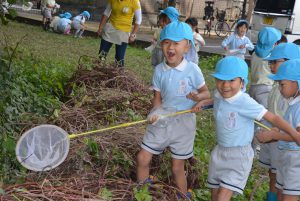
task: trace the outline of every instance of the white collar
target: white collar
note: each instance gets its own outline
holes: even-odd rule
[[[241,38],[236,32],[236,38],[243,39],[245,38],[245,36],[244,34]]]
[[[299,95],[295,98],[290,100],[289,103],[290,106],[295,104],[299,102],[300,100],[300,95]]]
[[[164,61],[163,66],[163,70],[166,71],[170,70],[171,69],[175,69],[179,71],[184,71],[185,67],[186,69],[187,63],[188,63],[186,59],[184,58],[181,63],[177,66],[175,67],[171,67],[167,65],[166,61]]]
[[[216,97],[219,98],[221,98],[226,101],[230,103],[234,102],[234,101],[240,97],[244,92],[240,91],[233,96],[229,98],[223,98],[219,92],[218,90],[216,93]]]

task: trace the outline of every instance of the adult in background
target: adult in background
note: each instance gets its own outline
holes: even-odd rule
[[[50,24],[52,20],[52,13],[53,15],[56,11],[56,9],[60,8],[60,5],[57,4],[55,0],[41,0],[41,13],[43,17],[42,19],[43,27],[44,30],[48,30],[50,28]]]
[[[141,8],[139,0],[108,0],[106,8],[102,16],[97,33],[102,37],[99,52],[99,58],[104,61],[112,45],[114,43],[116,48],[115,57],[115,62],[117,67],[124,67],[124,59],[127,45],[135,40],[137,32],[142,20],[142,15]],[[134,16],[135,18],[134,24],[132,26],[133,18]]]

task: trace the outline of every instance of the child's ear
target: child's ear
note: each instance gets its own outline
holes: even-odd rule
[[[245,80],[241,79],[241,89],[245,88],[244,87],[244,81]]]
[[[186,40],[187,44],[186,42],[185,51],[183,52],[187,53],[191,47],[192,43],[190,42],[192,41]]]

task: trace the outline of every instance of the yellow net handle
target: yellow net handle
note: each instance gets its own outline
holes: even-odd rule
[[[87,135],[97,133],[102,132],[119,128],[122,128],[131,126],[139,124],[145,123],[149,120],[144,119],[146,120],[142,120],[133,122],[125,123],[118,125],[106,128],[90,131],[85,132],[77,134],[71,134],[67,136],[70,138],[70,139]],[[185,110],[171,114],[167,115],[164,115],[163,118],[166,117],[171,117],[183,114],[189,113],[191,112],[190,108],[189,110]],[[268,130],[272,130],[270,128],[263,124],[257,121],[254,121],[256,124]],[[208,109],[212,107],[210,105],[208,108],[204,108],[204,109]]]
[[[68,135],[70,139],[86,135],[102,132],[119,128],[122,128],[131,126],[144,123],[148,121],[148,120],[144,119],[146,120],[135,121],[135,122],[124,123],[119,125],[113,126],[106,128],[90,131],[85,132],[77,134],[72,134]],[[178,112],[167,115],[162,116],[163,118],[167,117],[171,117],[183,114],[189,113],[192,111],[190,110],[184,110],[179,112]]]

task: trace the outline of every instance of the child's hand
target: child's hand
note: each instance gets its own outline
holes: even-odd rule
[[[160,118],[160,116],[158,115],[151,115],[147,117],[147,121],[151,124],[152,124],[159,120]]]
[[[157,44],[157,40],[153,39],[151,40],[151,44],[157,45],[155,44]]]
[[[240,45],[239,48],[240,49],[244,49],[246,47],[245,43],[244,45]]]
[[[204,105],[203,106],[202,102],[200,102],[198,103],[192,107],[191,112],[195,113],[200,112],[203,110],[204,109],[202,109]]]
[[[260,132],[256,133],[255,137],[257,138],[259,142],[263,143],[267,143],[272,141],[273,140],[272,136],[273,134],[273,130],[267,131],[265,130],[261,130],[263,131],[258,131]]]
[[[192,100],[196,102],[199,102],[200,101],[198,97],[198,93],[199,94],[197,91],[193,91],[191,92],[186,96],[187,98]]]

